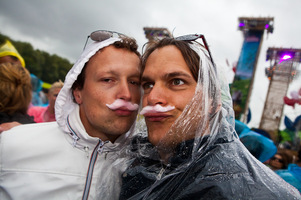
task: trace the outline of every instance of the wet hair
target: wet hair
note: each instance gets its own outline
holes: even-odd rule
[[[180,51],[194,78],[197,83],[198,79],[198,74],[199,70],[200,58],[198,54],[193,50],[189,47],[189,42],[173,39],[175,38],[165,38],[157,42],[151,43],[142,57],[142,61],[141,76],[143,72],[144,71],[147,60],[150,55],[154,51],[159,48],[162,48],[167,46],[172,45],[178,48]]]
[[[138,46],[135,39],[127,37],[124,37],[120,40],[122,41],[116,41],[111,45],[118,49],[124,49],[134,53],[140,58],[141,56],[139,52],[138,51]],[[81,89],[83,88],[85,80],[85,74],[86,68],[88,61],[83,68],[81,72],[78,76],[76,81],[73,84],[71,89],[72,89],[73,92],[76,88]],[[101,50],[102,49],[98,50],[101,51]]]
[[[0,111],[11,115],[18,112],[23,114],[27,114],[27,110],[32,98],[31,87],[32,89],[30,74],[28,70],[20,65],[14,65],[10,63],[5,63],[0,65]]]

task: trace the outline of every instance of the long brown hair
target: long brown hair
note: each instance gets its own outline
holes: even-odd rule
[[[14,65],[9,63],[5,63],[0,65],[0,111],[11,115],[17,112],[24,114],[26,114],[27,110],[32,98],[31,81],[30,74],[27,69],[19,65]]]

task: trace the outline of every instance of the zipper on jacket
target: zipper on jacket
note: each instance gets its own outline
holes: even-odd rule
[[[87,200],[89,195],[92,179],[94,168],[98,155],[98,153],[101,153],[104,145],[108,141],[104,142],[100,140],[96,146],[93,151],[91,156],[89,165],[87,174],[86,179],[85,187],[83,195],[82,200]]]
[[[78,140],[80,139],[76,133],[72,128],[69,121],[69,114],[67,117],[67,125],[69,129],[71,132],[69,133],[73,139],[73,145],[72,143],[73,147],[75,147]]]

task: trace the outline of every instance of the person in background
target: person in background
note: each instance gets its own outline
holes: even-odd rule
[[[122,174],[123,182],[120,199],[171,199],[175,200],[196,199],[301,199],[300,193],[253,156],[240,141],[234,129],[234,114],[228,84],[221,68],[217,67],[214,63],[206,41],[202,34],[192,34],[175,38],[164,38],[149,48],[143,56],[141,85],[143,89],[142,104],[143,108],[140,114],[144,116],[147,128],[138,136],[134,138],[130,149],[126,151],[128,155],[128,163],[132,162],[128,169]],[[100,194],[106,190],[99,190]],[[201,39],[204,45],[200,45]]]
[[[274,165],[275,173],[277,174],[287,182],[299,190],[300,194],[301,192],[301,168],[299,164],[300,164],[301,160],[301,150],[298,151],[296,157],[293,156],[292,163],[290,162],[291,160],[291,154],[290,150],[284,149],[283,149],[278,153],[280,154],[277,153],[275,158],[274,161],[270,160],[271,164]],[[285,164],[288,163],[288,165]]]
[[[263,163],[270,159],[272,156],[276,154],[277,150],[277,148],[275,144],[271,139],[264,135],[259,132],[254,131],[249,128],[246,124],[238,120],[235,120],[235,130],[240,140],[253,156]]]
[[[75,64],[68,73],[65,79],[64,84],[56,100],[55,107],[56,122],[40,123],[17,126],[0,134],[0,199],[4,199],[1,195],[5,193],[5,198],[17,200],[22,199],[84,199],[117,199],[119,195],[120,181],[120,173],[123,162],[116,169],[110,164],[115,161],[121,149],[128,144],[128,138],[132,133],[132,128],[136,119],[141,95],[140,90],[140,69],[141,65],[140,54],[137,50],[138,46],[135,40],[122,34],[110,31],[96,31],[90,34],[90,38],[95,41],[86,47]],[[114,184],[107,185],[105,193],[99,194],[99,185],[97,184],[99,179],[109,182],[114,179]]]
[[[28,107],[31,101],[31,88],[30,75],[27,69],[19,65],[14,65],[10,63],[0,64],[0,124],[10,122],[17,122],[23,124],[34,123],[33,117],[30,117],[27,113]]]
[[[38,123],[43,122],[48,122],[55,121],[55,102],[58,95],[60,91],[64,84],[61,80],[52,84],[47,94],[49,105],[45,107],[39,106],[33,106],[28,109],[28,115],[32,116],[34,117],[34,121]]]
[[[294,163],[289,163],[287,169],[283,169],[275,170],[276,175],[277,174],[287,182],[299,190],[300,194],[301,192],[301,167]]]
[[[268,166],[273,170],[287,169],[289,164],[292,163],[293,159],[292,155],[286,150],[284,149],[278,149],[277,153],[271,158],[267,161],[264,163]]]
[[[0,46],[0,63],[7,63],[18,64],[24,67],[25,67],[25,62],[23,58],[12,44],[9,40],[6,40],[5,43]]]
[[[42,87],[43,82],[35,75],[33,74],[31,74],[32,93],[32,99],[30,107],[35,106],[43,106],[44,104],[41,97],[41,94],[43,94]]]
[[[25,68],[25,62],[23,58],[19,53],[17,50],[9,40],[5,40],[1,46],[0,44],[0,64],[7,63],[9,63],[15,65],[19,65]],[[9,122],[11,121],[2,123],[0,123],[0,133],[6,130],[8,130],[12,128],[21,124],[17,121],[15,121]],[[25,114],[25,118],[28,118],[25,123],[34,123],[33,118],[26,115]],[[7,119],[6,115],[4,118]]]

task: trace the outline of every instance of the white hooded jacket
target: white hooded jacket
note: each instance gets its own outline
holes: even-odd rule
[[[94,42],[86,48],[79,59],[67,75],[65,81],[64,86],[57,97],[55,109],[57,122],[43,123],[24,125],[18,126],[0,134],[0,199],[12,199],[16,200],[21,199],[73,199],[98,199],[100,195],[98,189],[98,185],[99,179],[114,179],[114,184],[107,187],[107,191],[114,188],[116,197],[111,195],[109,199],[117,199],[119,194],[118,190],[120,183],[119,178],[122,165],[117,168],[112,167],[111,164],[117,157],[120,149],[127,144],[127,138],[131,131],[118,138],[114,143],[101,141],[99,138],[89,136],[86,131],[80,119],[79,112],[79,106],[72,101],[71,87],[87,61],[99,50],[119,40],[118,38],[111,38],[102,42]]]

